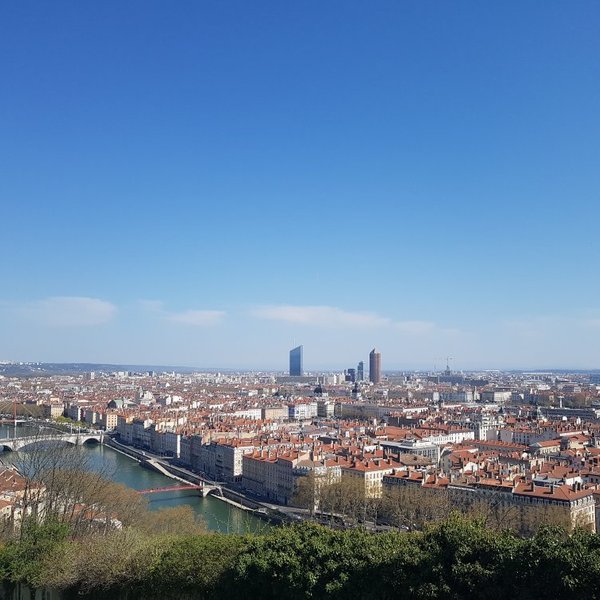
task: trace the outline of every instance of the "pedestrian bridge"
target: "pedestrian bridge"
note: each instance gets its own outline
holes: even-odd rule
[[[11,438],[0,438],[0,448],[15,451],[32,448],[39,446],[44,446],[58,444],[72,445],[76,446],[91,442],[103,443],[103,432],[81,434],[83,433],[48,434]]]
[[[157,460],[153,458],[146,458],[141,461],[141,465],[145,467],[158,472],[172,479],[178,480],[184,484],[183,486],[176,486],[165,488],[157,488],[149,490],[143,490],[139,493],[153,493],[161,491],[175,491],[175,489],[198,490],[202,497],[206,497],[210,493],[223,497],[222,488],[217,484],[206,481],[198,477],[198,483],[194,484],[180,477],[167,469]]]

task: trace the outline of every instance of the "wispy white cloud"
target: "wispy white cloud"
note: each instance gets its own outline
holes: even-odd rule
[[[567,339],[571,336],[587,334],[600,327],[600,318],[576,316],[550,315],[538,315],[526,317],[502,320],[500,324],[502,329],[508,333],[517,337],[530,337],[551,336],[554,340],[563,339]]]
[[[163,302],[154,300],[140,300],[139,303],[144,310],[154,313],[162,319],[169,322],[199,327],[217,325],[225,318],[227,312],[219,310],[208,310],[192,309],[179,312],[175,312],[166,310]]]
[[[69,296],[57,296],[27,303],[16,310],[19,315],[40,325],[52,327],[80,327],[101,325],[110,321],[116,316],[118,309],[114,304],[97,298]]]
[[[280,321],[296,324],[311,325],[326,327],[349,327],[370,329],[375,328],[386,328],[393,329],[408,335],[421,335],[429,333],[436,329],[433,322],[417,320],[395,321],[390,318],[382,316],[372,312],[348,311],[337,307],[325,306],[267,305],[256,308],[250,312],[255,318]]]
[[[262,319],[282,321],[299,324],[327,326],[379,327],[391,324],[391,320],[373,313],[365,312],[352,312],[329,306],[304,306],[282,305],[271,305],[256,308],[250,312],[255,317]]]

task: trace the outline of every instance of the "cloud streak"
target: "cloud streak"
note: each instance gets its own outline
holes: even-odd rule
[[[355,312],[329,306],[269,305],[256,308],[250,312],[255,318],[285,322],[293,324],[326,327],[347,327],[371,329],[376,328],[386,328],[393,329],[408,335],[421,335],[432,332],[435,328],[434,322],[416,320],[396,321],[372,312]]]
[[[31,302],[17,309],[19,315],[42,326],[55,327],[84,327],[101,325],[109,322],[116,316],[118,309],[114,304],[97,298],[70,296],[57,296]]]
[[[191,309],[179,312],[168,311],[164,308],[164,304],[160,301],[148,300],[143,300],[139,302],[144,309],[157,315],[162,319],[167,322],[197,327],[213,326],[219,324],[226,317],[226,312],[219,310],[209,310]]]
[[[352,312],[329,306],[304,306],[282,305],[272,305],[255,308],[252,312],[253,316],[261,319],[281,321],[299,324],[325,326],[380,327],[392,323],[389,319],[367,312]]]

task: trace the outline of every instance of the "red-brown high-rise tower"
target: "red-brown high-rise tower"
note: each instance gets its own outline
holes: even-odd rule
[[[381,380],[381,353],[376,351],[375,347],[369,354],[369,380],[373,383],[378,384]]]

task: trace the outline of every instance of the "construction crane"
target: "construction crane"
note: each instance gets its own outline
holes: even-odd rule
[[[438,361],[444,361],[445,359],[446,365],[446,369],[445,374],[448,375],[451,373],[450,369],[449,364],[450,361],[454,360],[454,357],[450,357],[449,356],[440,358],[433,359],[437,362]],[[434,363],[434,372],[437,372],[437,365],[438,364]]]
[[[451,357],[446,357],[446,366],[445,375],[449,376],[451,373],[449,362],[455,358]]]

